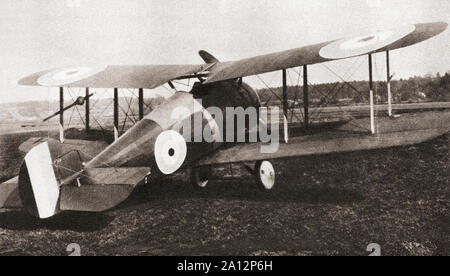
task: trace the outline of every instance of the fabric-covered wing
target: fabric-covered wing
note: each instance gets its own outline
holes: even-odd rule
[[[204,83],[209,83],[265,73],[293,67],[353,57],[361,55],[406,47],[430,38],[442,32],[447,28],[448,24],[443,22],[412,25],[386,31],[381,31],[368,35],[327,42],[271,54],[229,62],[222,62],[200,65],[149,65],[93,67],[68,67],[36,73],[20,80],[18,84],[32,86],[111,88],[140,88],[153,89],[171,80],[188,75],[194,75],[198,73],[205,73],[208,77]]]
[[[280,143],[278,150],[273,153],[262,153],[261,149],[262,143],[239,144],[230,148],[220,150],[213,155],[200,161],[197,165],[204,166],[215,165],[276,159],[325,154],[358,151],[375,149],[417,144],[447,133],[439,129],[428,129],[426,130],[418,130],[398,132],[393,132],[388,134],[376,135],[355,134],[345,133],[328,133],[328,135],[315,135],[291,138],[288,144]]]
[[[349,38],[312,45],[286,51],[229,62],[217,63],[211,70],[206,83],[210,83],[225,80],[254,75],[305,65],[314,64],[334,60],[354,57],[366,54],[379,52],[397,49],[415,44],[430,38],[442,32],[447,28],[448,24],[443,22],[430,23],[411,25],[399,28],[393,30],[381,31],[368,35]]]
[[[201,72],[209,65],[138,65],[132,66],[121,65],[117,66],[97,67],[99,68],[74,66],[39,72],[19,80],[19,85],[36,86],[61,87],[71,87],[110,88],[138,88],[153,89],[171,80],[184,76]]]
[[[394,120],[391,118],[380,118],[377,122],[377,134],[374,135],[362,133],[360,127],[369,124],[369,118],[364,118],[355,120],[341,126],[334,130],[329,130],[323,133],[307,135],[298,137],[291,137],[288,144],[281,142],[278,149],[273,153],[262,153],[261,148],[264,145],[260,143],[240,144],[220,150],[200,161],[199,166],[256,161],[261,160],[296,157],[301,156],[358,151],[417,144],[445,134],[450,131],[450,112],[445,111],[441,112],[428,112],[417,114],[405,114]]]

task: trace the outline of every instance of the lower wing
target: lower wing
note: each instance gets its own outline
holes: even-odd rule
[[[445,134],[450,131],[450,112],[428,112],[430,113],[412,114],[406,114],[397,119],[389,118],[380,119],[377,125],[378,130],[376,135],[362,133],[360,126],[364,125],[368,125],[368,119],[363,119],[352,121],[334,130],[328,130],[319,134],[308,135],[290,138],[289,143],[279,142],[277,150],[272,153],[264,153],[261,148],[269,144],[259,143],[239,144],[220,150],[200,161],[197,165],[204,166],[274,159],[298,157],[302,156],[335,153],[367,150],[417,144]]]

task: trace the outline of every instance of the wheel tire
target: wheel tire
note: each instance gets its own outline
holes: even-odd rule
[[[275,184],[275,170],[272,163],[270,161],[265,160],[256,162],[255,168],[255,172],[254,172],[257,184],[259,189],[263,191],[269,191],[273,189]]]
[[[191,183],[195,189],[201,190],[205,188],[209,182],[209,180],[211,176],[211,168],[209,167],[195,167],[197,168],[192,168],[191,173]]]

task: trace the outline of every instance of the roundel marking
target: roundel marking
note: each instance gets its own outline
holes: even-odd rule
[[[40,77],[37,82],[43,86],[61,86],[70,84],[87,78],[104,71],[107,67],[99,67],[93,68],[95,67],[77,66],[72,66],[70,67],[62,68],[54,70]]]
[[[161,133],[157,138],[155,142],[155,157],[156,163],[158,167],[161,172],[167,175],[171,174],[177,171],[183,164],[187,155],[187,145],[182,135],[177,132],[172,130],[168,130]]]
[[[321,57],[328,59],[342,59],[361,55],[373,52],[389,45],[403,38],[416,30],[414,25],[410,25],[392,30],[379,31],[369,35],[360,36],[338,40],[327,45],[322,48],[319,53]]]

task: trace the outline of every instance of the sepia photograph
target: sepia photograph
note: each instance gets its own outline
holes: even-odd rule
[[[444,0],[29,0],[1,0],[0,11],[0,256],[166,256],[169,271],[209,273],[222,271],[277,272],[284,257],[329,256],[450,256],[450,87],[450,1]]]

